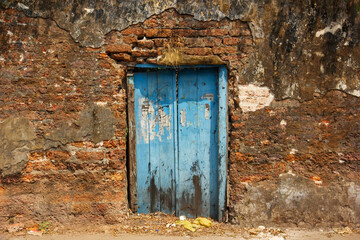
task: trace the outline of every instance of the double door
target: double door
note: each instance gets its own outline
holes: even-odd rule
[[[184,68],[179,70],[169,69],[152,69],[134,73],[136,139],[137,203],[139,213],[162,212],[179,215],[185,215],[189,217],[208,216],[217,219],[219,207],[218,144],[218,68]]]

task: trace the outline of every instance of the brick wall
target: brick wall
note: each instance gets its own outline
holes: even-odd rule
[[[4,227],[10,218],[20,218],[27,224],[44,220],[64,223],[81,222],[115,222],[127,212],[126,147],[126,93],[122,86],[126,68],[118,65],[99,49],[83,48],[76,44],[67,32],[61,29],[51,19],[29,18],[14,10],[0,10],[0,43],[0,121],[12,117],[21,117],[29,119],[37,137],[30,148],[27,166],[22,172],[16,175],[1,178],[0,209],[0,221]],[[92,133],[81,134],[82,121],[91,121],[84,126],[106,126],[108,119],[102,119],[97,124],[89,115],[105,109],[109,109],[116,121],[108,127],[114,127],[113,135],[105,139],[100,139]],[[91,104],[95,105],[91,109],[87,109]],[[95,127],[91,130],[102,130]]]
[[[1,177],[1,222],[5,223],[11,218],[21,216],[31,223],[45,219],[62,222],[80,222],[94,221],[110,223],[118,221],[122,218],[127,210],[126,143],[126,94],[124,82],[127,67],[140,63],[156,63],[167,49],[175,47],[184,55],[203,57],[216,55],[234,71],[242,64],[240,60],[246,57],[246,52],[251,50],[252,40],[248,26],[242,22],[229,20],[204,22],[194,20],[191,16],[179,15],[172,9],[121,31],[113,31],[106,35],[104,47],[97,49],[85,48],[74,42],[67,32],[61,29],[51,19],[29,18],[14,10],[0,10],[1,46],[0,63],[1,69],[0,120],[18,116],[29,119],[37,138],[32,142],[26,167],[18,175]],[[97,139],[93,133],[82,134],[83,122],[96,121],[90,116],[100,109],[109,109],[116,120],[114,135],[105,139]],[[102,127],[106,127],[106,118],[97,123]],[[97,125],[86,124],[95,129]]]
[[[14,216],[30,223],[46,219],[52,221],[64,223],[115,223],[123,218],[127,210],[126,142],[127,135],[125,75],[128,69],[139,63],[158,63],[165,59],[172,48],[180,55],[182,64],[205,63],[224,63],[228,66],[229,148],[229,217],[233,222],[250,224],[267,222],[278,223],[289,222],[295,224],[302,222],[311,224],[322,218],[325,213],[312,217],[300,211],[298,219],[293,219],[279,209],[268,215],[262,215],[265,210],[261,207],[250,211],[245,200],[252,197],[249,186],[260,186],[257,193],[263,193],[261,189],[276,189],[282,175],[288,173],[309,180],[306,184],[324,189],[334,183],[348,182],[359,183],[359,145],[358,140],[360,129],[357,113],[359,99],[335,90],[324,96],[316,95],[314,100],[302,103],[296,100],[275,101],[272,94],[268,88],[240,82],[243,77],[239,77],[254,49],[250,29],[245,22],[228,20],[203,22],[195,20],[192,16],[179,14],[174,10],[169,10],[121,31],[112,31],[105,36],[105,45],[97,49],[82,47],[73,41],[68,32],[61,29],[50,19],[29,18],[14,10],[0,10],[0,121],[15,117],[21,117],[29,120],[36,136],[27,146],[28,162],[25,168],[15,176],[2,177],[0,188],[0,222],[5,223]],[[348,223],[359,221],[357,217],[345,217],[340,214],[326,221]],[[266,205],[275,196],[268,194],[258,201]],[[339,207],[331,210],[340,212],[341,207],[353,203],[339,200]],[[334,194],[340,197],[341,191],[335,190]]]

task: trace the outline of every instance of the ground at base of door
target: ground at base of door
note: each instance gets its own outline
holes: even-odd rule
[[[269,240],[279,240],[283,239],[290,240],[337,240],[356,240],[360,239],[360,233],[354,233],[343,235],[335,233],[331,231],[309,230],[289,229],[291,230],[285,230],[286,233],[286,237],[269,235],[254,236],[248,235],[221,236],[211,235],[205,235],[194,237],[189,235],[185,238],[200,240],[231,240],[235,239],[240,240],[256,239]],[[81,234],[83,233],[70,233],[66,234],[48,234],[41,236],[10,236],[0,235],[0,240],[25,240],[23,239],[32,240],[61,240],[65,239],[70,240],[115,240],[119,239],[124,240],[141,240],[145,238],[145,236],[147,240],[183,240],[185,236],[172,236],[162,235],[160,236],[148,234],[122,234],[100,233],[89,234],[89,233]]]
[[[96,239],[109,240],[113,239],[130,240],[137,240],[144,239],[145,235],[147,240],[159,240],[163,239],[176,240],[180,240],[186,237],[201,240],[210,240],[221,239],[225,240],[236,239],[240,239],[298,240],[303,239],[310,240],[314,239],[318,240],[327,239],[338,240],[345,239],[354,240],[360,239],[360,229],[346,227],[326,229],[304,229],[296,228],[260,226],[247,228],[228,223],[221,223],[213,221],[210,227],[203,227],[198,229],[194,232],[190,231],[182,226],[174,223],[180,219],[171,215],[160,213],[152,214],[132,214],[125,218],[121,223],[113,225],[98,225],[94,226],[88,225],[71,225],[67,226],[48,223],[46,229],[40,229],[43,233],[42,236],[35,235],[29,233],[29,229],[33,231],[39,231],[39,229],[33,229],[35,227],[29,227],[25,224],[19,223],[22,227],[17,230],[10,233],[6,231],[0,233],[0,240],[21,240],[25,239],[30,240],[44,239],[55,240],[65,239],[74,240],[89,240]],[[195,219],[186,219],[193,223]],[[40,223],[41,227],[45,223]]]

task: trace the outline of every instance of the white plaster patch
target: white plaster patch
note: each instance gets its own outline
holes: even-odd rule
[[[107,102],[96,102],[95,101],[96,105],[101,106],[106,106],[107,104]],[[59,86],[59,85],[58,84],[58,86]]]
[[[337,83],[336,88],[342,90],[346,90],[347,88],[347,86],[343,80],[341,80]]]
[[[349,187],[348,190],[348,194],[350,199],[355,203],[356,207],[360,207],[360,186],[356,185],[355,183],[351,182]]]
[[[334,22],[333,21],[330,25],[319,31],[317,31],[315,36],[318,37],[319,37],[327,33],[335,34],[337,30],[341,30],[342,28],[342,24]]]
[[[354,90],[350,91],[347,91],[348,93],[357,97],[360,97],[360,90]]]
[[[299,151],[296,149],[291,149],[290,154],[294,154],[293,155],[297,152]]]
[[[294,202],[298,202],[306,198],[308,194],[307,192],[302,189],[298,189],[295,187],[287,185],[284,185],[280,187],[279,191],[282,196],[284,199],[287,205],[293,205]]]
[[[95,10],[92,8],[84,8],[84,9],[86,13],[87,14],[91,13]]]
[[[298,84],[296,83],[291,83],[290,85],[285,91],[284,95],[290,97],[295,95],[293,94],[297,91],[298,87]]]
[[[18,7],[24,10],[28,10],[29,8],[29,7],[22,3],[18,3]]]
[[[239,105],[243,112],[249,112],[258,110],[270,105],[274,98],[274,95],[271,93],[269,88],[265,87],[261,87],[251,84],[247,85],[241,85],[238,87],[239,93],[239,98],[240,102]]]
[[[315,55],[319,57],[324,57],[324,54],[321,52],[315,52]]]
[[[321,63],[320,68],[321,73],[324,73],[325,71],[324,67]]]

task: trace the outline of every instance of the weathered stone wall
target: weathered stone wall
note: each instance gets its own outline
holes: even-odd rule
[[[10,9],[0,11],[0,124],[0,170],[1,174],[0,201],[0,223],[5,226],[9,219],[20,218],[27,225],[44,220],[67,223],[76,222],[113,222],[124,216],[127,210],[126,171],[126,117],[125,90],[121,88],[125,70],[106,55],[89,48],[84,48],[75,43],[68,33],[58,27],[53,20],[38,18],[29,18],[19,11]]]
[[[325,96],[318,97],[310,101],[300,103],[296,100],[273,101],[268,107],[251,112],[233,112],[231,133],[229,165],[229,173],[231,190],[229,203],[230,211],[234,221],[245,224],[266,224],[270,222],[295,226],[326,226],[359,224],[360,190],[359,182],[360,176],[360,154],[359,149],[360,123],[358,114],[360,107],[360,102],[358,98],[339,91],[331,91]]]
[[[63,222],[115,222],[122,219],[127,208],[126,147],[126,93],[125,75],[136,63],[154,63],[170,65],[197,64],[226,64],[228,68],[229,97],[228,102],[229,125],[228,204],[230,221],[246,225],[290,224],[296,226],[309,226],[359,225],[360,202],[359,101],[360,82],[359,15],[359,1],[293,1],[287,0],[265,1],[173,1],[129,1],[98,3],[91,1],[55,1],[51,4],[42,4],[46,1],[25,1],[2,1],[0,13],[0,138],[1,199],[0,221],[5,222],[12,217],[22,215],[24,219],[35,221],[45,219]]]

